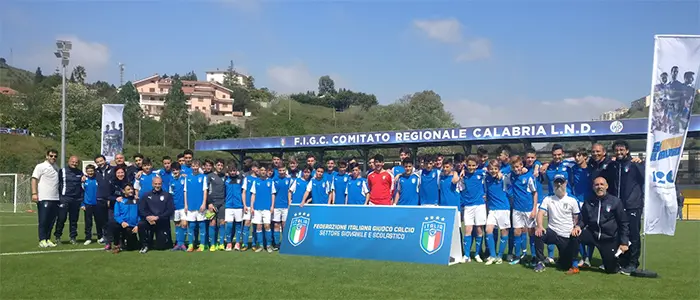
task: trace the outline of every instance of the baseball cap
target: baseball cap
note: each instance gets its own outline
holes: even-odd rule
[[[553,181],[556,182],[566,182],[566,178],[565,176],[561,174],[558,174],[554,176]]]

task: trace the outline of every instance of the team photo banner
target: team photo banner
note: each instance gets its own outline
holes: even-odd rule
[[[450,265],[462,257],[459,224],[459,213],[456,208],[408,206],[371,206],[349,205],[311,205],[302,207],[296,205],[289,208],[288,216],[282,239],[281,254],[317,256],[374,260],[408,262],[429,264]]]
[[[644,233],[649,234],[657,234],[674,235],[678,208],[675,181],[678,168],[688,132],[691,127],[691,112],[698,93],[698,84],[695,78],[700,72],[700,36],[655,36],[655,40],[651,92],[652,98],[648,121],[646,157],[646,173],[644,219]]]
[[[108,162],[111,162],[117,154],[123,152],[124,137],[123,114],[124,104],[103,104],[102,109],[101,147],[101,152],[105,157]]]

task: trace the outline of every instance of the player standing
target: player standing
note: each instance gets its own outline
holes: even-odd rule
[[[476,228],[475,255],[475,261],[482,262],[480,252],[482,248],[483,234],[483,226],[486,225],[487,215],[485,200],[486,199],[484,182],[486,173],[482,168],[479,168],[479,157],[471,155],[467,157],[467,164],[465,169],[461,175],[463,181],[464,189],[461,193],[461,201],[464,206],[464,220],[465,230],[464,251],[467,257],[467,262],[470,261],[471,247],[472,243],[474,227]]]
[[[171,177],[170,184],[168,188],[173,198],[174,206],[175,210],[173,219],[175,227],[176,242],[173,251],[183,251],[187,250],[187,246],[185,244],[185,239],[187,234],[186,205],[187,183],[186,179],[181,175],[181,165],[177,162],[173,162],[170,167],[171,173],[170,172]]]
[[[352,174],[347,186],[346,187],[346,204],[351,205],[367,205],[369,201],[369,191],[366,179],[361,176],[362,172],[359,165],[357,164],[351,166],[352,170]]]
[[[311,173],[315,171],[309,167],[304,168],[299,177],[293,179],[290,185],[288,198],[290,204],[301,204],[304,200],[305,194],[309,183],[311,179]]]
[[[338,161],[338,172],[333,178],[333,185],[332,183],[333,191],[333,204],[345,204],[346,196],[345,198],[346,189],[350,176],[347,172],[347,168],[348,166],[347,162],[343,161]]]
[[[416,206],[420,204],[419,199],[420,181],[420,177],[413,173],[413,162],[409,159],[404,159],[402,162],[402,168],[404,172],[396,177],[397,185],[396,191],[393,203],[395,205],[412,205]],[[360,198],[359,195],[355,198]]]
[[[206,175],[200,173],[200,162],[196,160],[192,162],[192,175],[186,176],[186,207],[185,205],[188,227],[188,234],[189,244],[187,252],[191,252],[195,251],[194,247],[195,243],[195,230],[199,229],[199,245],[197,249],[198,252],[205,251],[206,237],[206,219],[204,214],[206,210],[206,206],[208,194],[208,185]]]
[[[487,244],[490,255],[486,262],[487,265],[502,263],[502,256],[508,241],[509,228],[511,227],[510,220],[510,210],[511,208],[507,194],[507,181],[510,176],[503,176],[500,174],[501,166],[498,160],[494,159],[489,161],[488,168],[489,172],[485,179],[485,183],[488,211],[486,231]],[[500,240],[498,254],[495,250],[494,227],[498,226],[501,235]]]
[[[274,179],[276,193],[272,220],[274,224],[273,250],[279,250],[279,246],[281,245],[281,232],[284,228],[287,217],[289,202],[289,191],[293,180],[286,174],[287,170],[283,165],[278,168],[278,177]]]
[[[207,174],[208,192],[207,200],[209,212],[214,214],[214,215],[209,223],[209,243],[210,251],[225,250],[223,243],[217,244],[217,230],[221,241],[223,242],[225,234],[225,195],[226,187],[225,183],[226,175],[224,172],[224,164],[223,160],[219,159],[215,163],[213,171]],[[206,164],[211,167],[211,163]]]
[[[264,165],[259,168],[260,178],[251,187],[251,205],[253,208],[252,223],[256,225],[256,232],[257,246],[254,252],[261,252],[263,249],[263,229],[264,231],[264,237],[267,244],[267,250],[270,254],[273,250],[271,245],[272,237],[270,229],[271,215],[274,210],[275,194],[276,194],[275,185],[273,179],[267,177],[267,169]]]
[[[425,166],[422,170],[420,175],[421,183],[419,193],[420,205],[425,206],[437,206],[439,199],[439,181],[440,171],[435,168],[435,161],[434,157],[430,156],[425,156]]]
[[[303,198],[304,199],[300,205],[301,206],[310,202],[313,202],[313,204],[329,204],[330,199],[330,195],[333,190],[331,186],[332,181],[327,181],[325,178],[324,168],[320,165],[316,167],[316,175],[307,185],[306,191]]]
[[[228,174],[225,180],[226,189],[225,214],[225,220],[226,224],[224,238],[226,245],[225,251],[231,251],[232,249],[238,251],[240,250],[240,245],[241,235],[236,233],[240,231],[238,227],[242,226],[241,222],[243,221],[243,200],[242,202],[243,184],[244,181],[241,177],[236,165],[232,162],[228,168]],[[235,235],[236,242],[234,247],[232,247],[232,239]]]
[[[374,162],[375,168],[373,173],[367,177],[369,192],[369,202],[373,205],[391,205],[392,201],[391,197],[393,189],[393,175],[387,171],[383,169],[384,163],[384,158],[380,153],[374,156]]]
[[[511,167],[512,171],[509,189],[509,195],[513,202],[513,222],[514,246],[515,250],[513,259],[510,263],[512,266],[518,264],[523,254],[523,245],[527,246],[527,238],[529,230],[535,227],[535,219],[537,211],[538,194],[534,178],[531,173],[527,172],[523,167],[522,159],[518,156],[511,157]],[[525,242],[521,241],[524,237]]]
[[[249,174],[245,176],[243,186],[241,187],[245,190],[242,192],[243,202],[243,224],[240,235],[242,239],[241,251],[245,251],[248,249],[251,221],[252,210],[251,201],[252,196],[251,191],[253,185],[259,180],[258,175],[260,173],[259,166],[256,162],[251,162]],[[253,246],[255,246],[255,240]]]

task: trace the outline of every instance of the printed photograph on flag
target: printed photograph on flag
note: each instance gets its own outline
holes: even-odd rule
[[[123,113],[124,105],[122,104],[104,104],[102,107],[102,126],[101,145],[102,153],[108,162],[111,162],[117,154],[123,152],[124,136]]]
[[[698,94],[698,85],[696,77],[700,71],[700,36],[671,36],[661,35],[655,37],[652,83],[649,107],[649,127],[646,152],[647,156],[646,161],[647,165],[646,172],[644,225],[645,233],[650,234],[661,234],[674,235],[677,208],[675,178],[685,144],[687,131],[693,106]]]

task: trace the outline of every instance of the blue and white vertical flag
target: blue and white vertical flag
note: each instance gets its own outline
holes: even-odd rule
[[[655,40],[649,121],[646,155],[646,172],[644,222],[644,233],[649,234],[657,234],[674,235],[678,208],[675,181],[686,138],[692,108],[698,93],[698,85],[695,79],[700,71],[700,36],[656,35]]]
[[[124,142],[124,135],[123,114],[124,104],[105,104],[102,106],[101,149],[101,153],[105,156],[107,161],[111,162],[117,154],[122,153]]]

